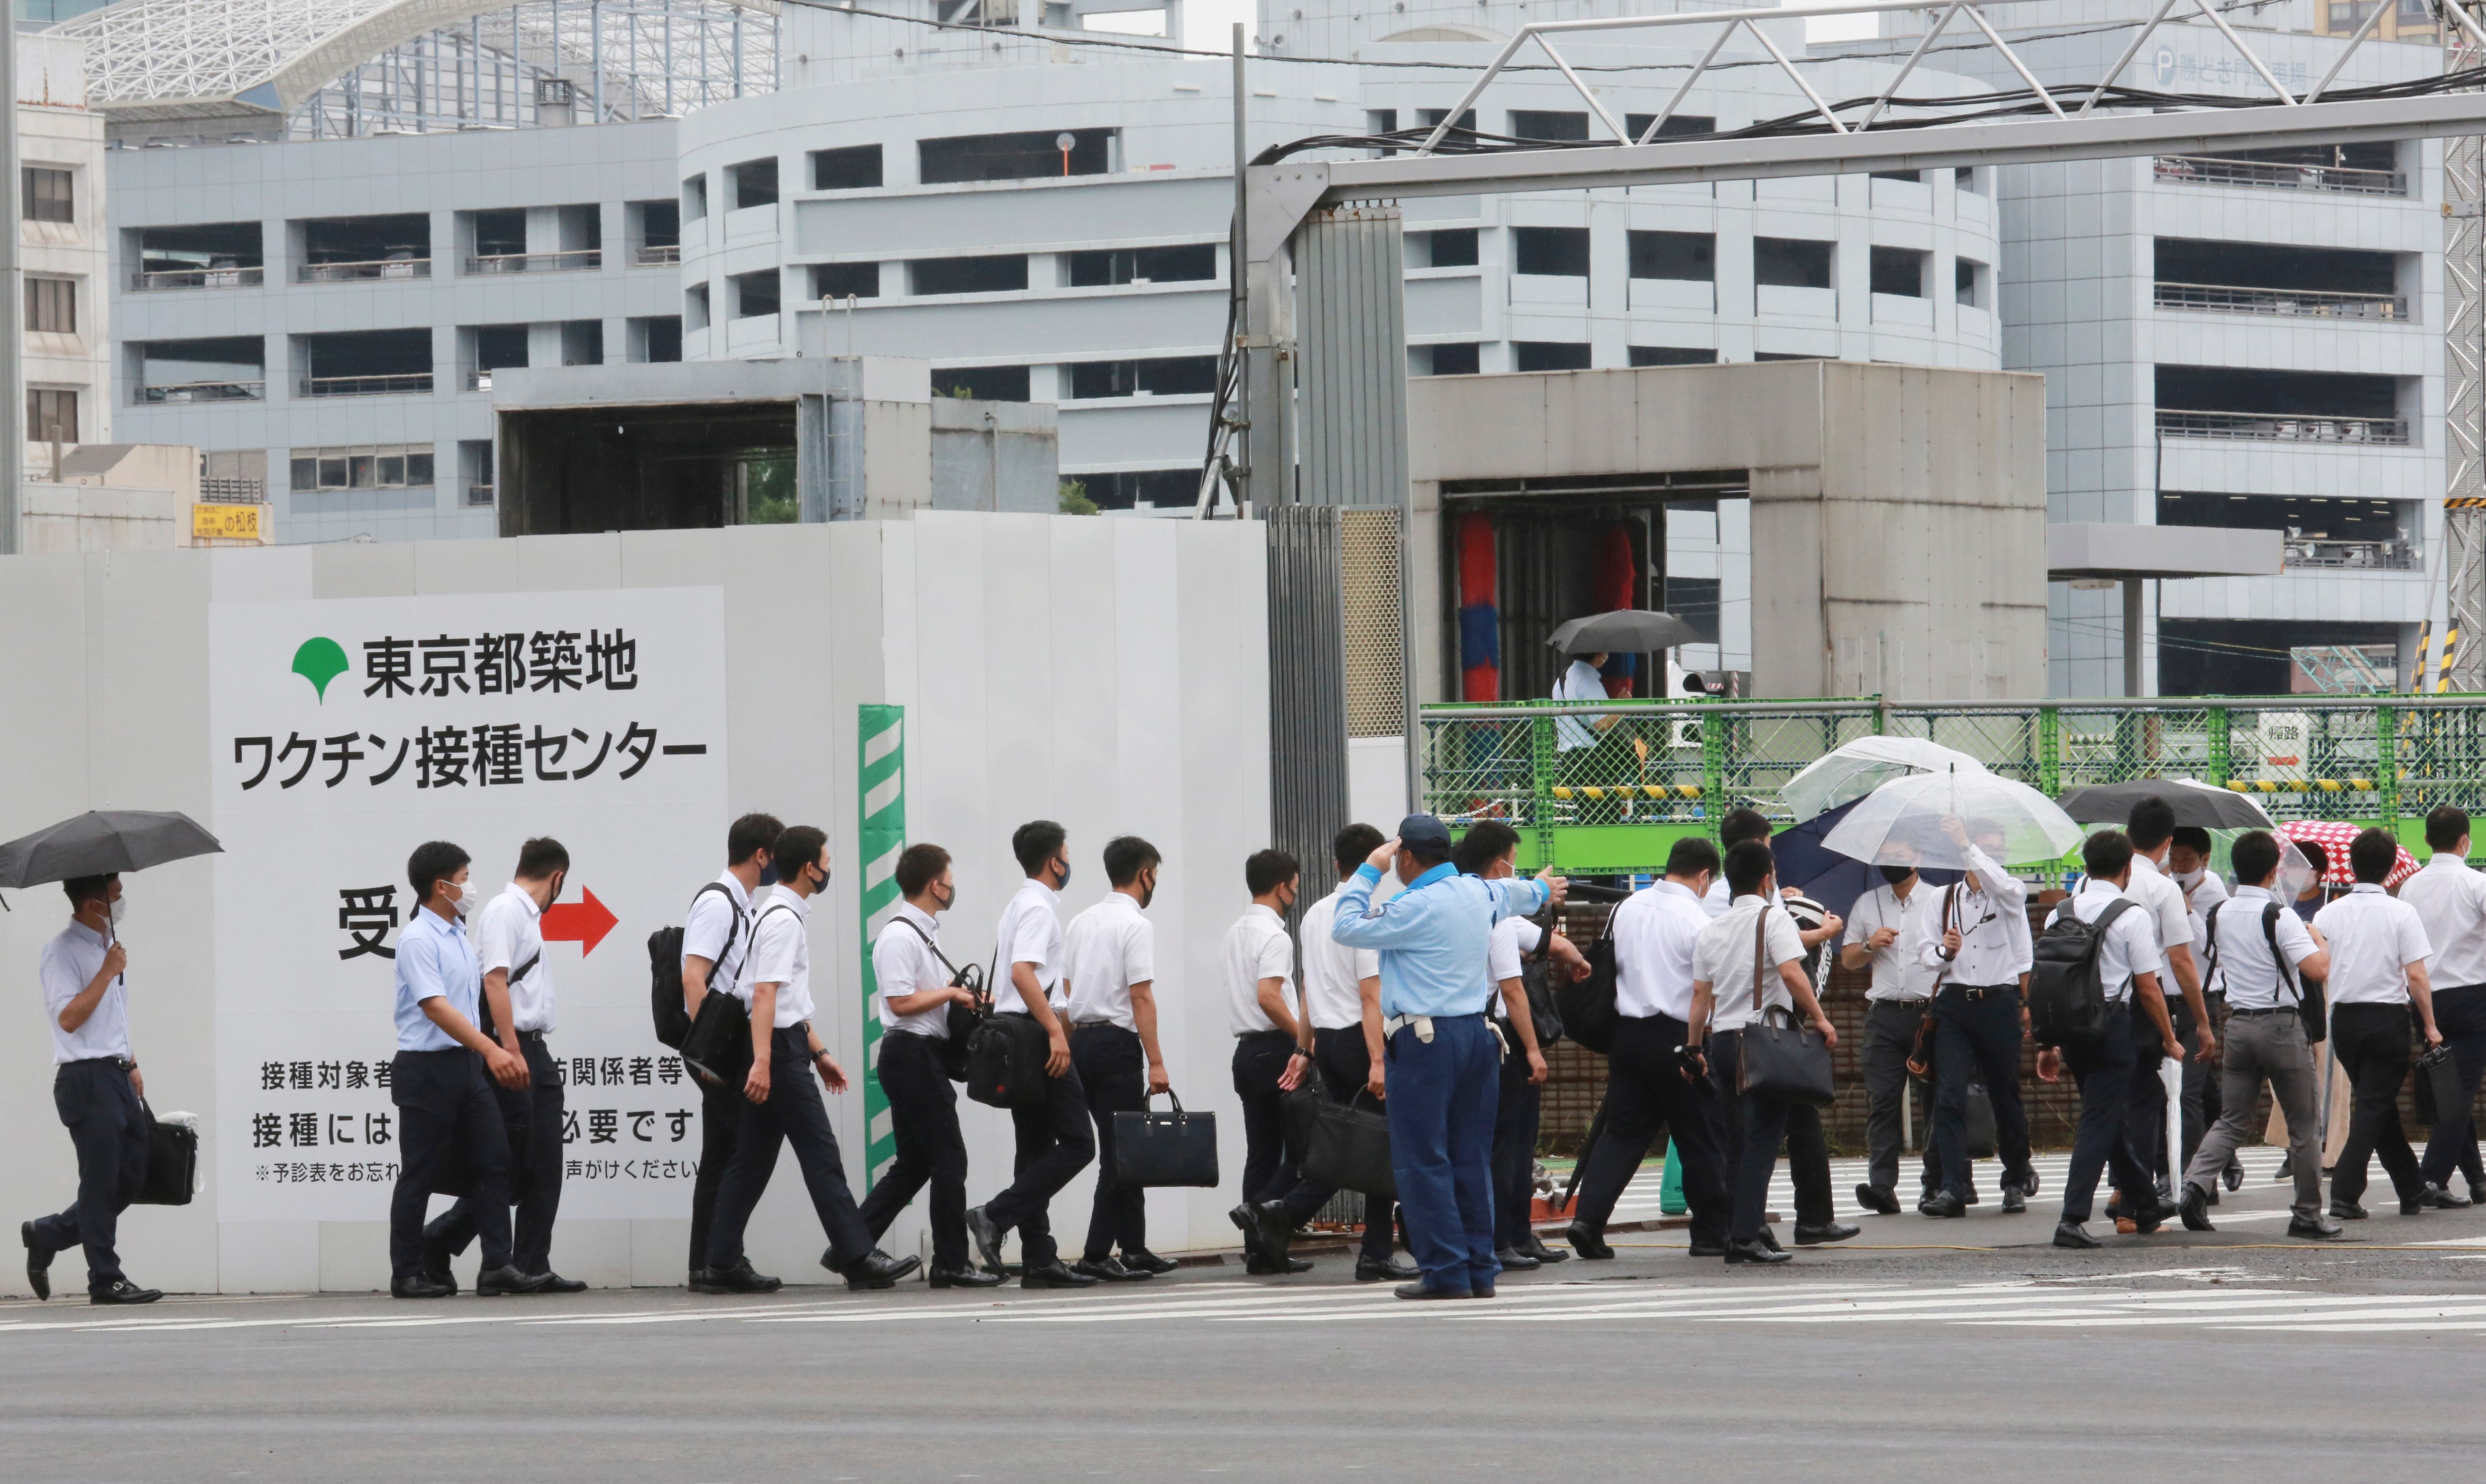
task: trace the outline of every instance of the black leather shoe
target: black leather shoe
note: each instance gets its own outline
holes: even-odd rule
[[[964,1223],[986,1270],[997,1275],[1002,1272],[1004,1265],[1001,1252],[1002,1229],[987,1216],[985,1207],[976,1206],[964,1212]]]
[[[1981,1197],[1975,1187],[1972,1184],[1960,1198],[1964,1206],[1973,1206],[1981,1203]]]
[[[1145,1249],[1126,1250],[1120,1253],[1119,1260],[1124,1267],[1133,1271],[1160,1276],[1176,1271],[1180,1264]]]
[[[846,1278],[850,1291],[872,1291],[890,1289],[922,1267],[921,1257],[912,1254],[898,1259],[876,1250],[864,1257],[838,1270]],[[823,1266],[827,1265],[824,1253]]]
[[[2368,1213],[2360,1203],[2334,1198],[2330,1205],[2328,1214],[2331,1219],[2337,1221],[2356,1221],[2367,1219]]]
[[[2317,1217],[2294,1216],[2285,1230],[2287,1236],[2311,1240],[2331,1240],[2344,1235],[2344,1227]]]
[[[1687,1247],[1687,1256],[1695,1258],[1716,1258],[1723,1257],[1726,1250],[1726,1244],[1723,1242],[1707,1242],[1695,1238]]]
[[[1252,1223],[1252,1233],[1262,1255],[1274,1264],[1283,1267],[1287,1261],[1287,1253],[1293,1231],[1293,1223],[1281,1201],[1262,1201],[1250,1207],[1249,1214]]]
[[[2429,1183],[2422,1188],[2419,1201],[2426,1207],[2437,1209],[2461,1209],[2469,1206],[2472,1203],[2466,1197],[2453,1194],[2442,1186]]]
[[[2031,1167],[2020,1172],[2018,1187],[2024,1197],[2033,1197],[2040,1192],[2041,1178],[2035,1168]]]
[[[2006,1182],[2003,1188],[2000,1210],[2004,1215],[2025,1213],[2027,1207],[2027,1196],[2016,1185]]]
[[[775,1292],[783,1286],[782,1279],[772,1276],[759,1275],[745,1257],[727,1269],[709,1268],[704,1275],[704,1286],[701,1286],[695,1276],[695,1291],[731,1294],[755,1294]]]
[[[405,1300],[445,1299],[453,1296],[454,1290],[422,1274],[410,1277],[393,1279],[390,1290],[393,1298]]]
[[[1466,1300],[1474,1297],[1472,1290],[1436,1287],[1421,1280],[1402,1284],[1394,1289],[1395,1296],[1400,1300],[1417,1301],[1434,1301]]]
[[[2240,1190],[2245,1178],[2245,1174],[2241,1162],[2231,1158],[2222,1173],[2222,1182],[2227,1191],[2232,1192]]]
[[[1232,1207],[1227,1215],[1241,1234],[1247,1258],[1257,1258],[1260,1254],[1260,1241],[1251,1203],[1245,1202]]]
[[[459,1286],[452,1269],[453,1253],[439,1235],[437,1220],[422,1228],[419,1259],[424,1276],[432,1282],[446,1285],[452,1295],[459,1291]]]
[[[1576,1255],[1587,1260],[1611,1260],[1615,1255],[1613,1248],[1604,1241],[1600,1230],[1592,1229],[1585,1223],[1574,1221],[1565,1227],[1564,1240]]]
[[[40,1244],[33,1222],[21,1223],[21,1238],[26,1250],[26,1273],[30,1288],[40,1300],[47,1301],[51,1291],[48,1272],[54,1253]]]
[[[2063,1249],[2080,1250],[2099,1249],[2103,1244],[2099,1240],[2087,1233],[2082,1223],[2066,1221],[2058,1223],[2053,1235],[2053,1246]]]
[[[1376,1259],[1367,1255],[1359,1255],[1355,1271],[1355,1278],[1358,1282],[1397,1281],[1421,1280],[1421,1270],[1413,1265]]]
[[[927,1286],[931,1288],[958,1288],[979,1289],[998,1286],[1006,1280],[998,1274],[982,1272],[971,1266],[952,1269],[936,1266],[928,1272]]]
[[[2274,1182],[2284,1182],[2292,1179],[2292,1153],[2284,1153],[2275,1169],[2273,1177]]]
[[[589,1285],[583,1280],[571,1279],[548,1271],[542,1276],[546,1280],[539,1291],[546,1293],[573,1293],[585,1291]]]
[[[1473,1285],[1469,1297],[1478,1300],[1490,1300],[1496,1296],[1495,1286],[1490,1282]]]
[[[1533,1258],[1540,1264],[1556,1263],[1568,1260],[1572,1254],[1568,1251],[1547,1246],[1539,1235],[1532,1230],[1525,1241],[1515,1249],[1524,1254]]]
[[[1855,1198],[1860,1207],[1874,1213],[1885,1215],[1899,1214],[1901,1209],[1895,1195],[1891,1189],[1860,1183],[1855,1189]]]
[[[541,1292],[551,1274],[532,1275],[522,1273],[512,1265],[505,1265],[479,1273],[475,1290],[479,1297],[526,1295]]]
[[[2183,1226],[2189,1231],[2208,1232],[2216,1229],[2208,1218],[2206,1194],[2201,1188],[2187,1181],[2179,1207],[2179,1213]]]
[[[1297,1274],[1310,1271],[1313,1266],[1312,1260],[1290,1257],[1276,1262],[1257,1253],[1247,1256],[1246,1273],[1253,1276],[1280,1276]]]
[[[1748,1242],[1729,1241],[1726,1246],[1724,1259],[1726,1265],[1750,1264],[1774,1265],[1791,1261],[1791,1254],[1765,1245],[1758,1240]]]
[[[1844,1241],[1858,1234],[1862,1229],[1855,1224],[1833,1221],[1829,1223],[1814,1224],[1799,1223],[1794,1227],[1794,1237],[1798,1245],[1807,1246]]]
[[[1101,1259],[1083,1259],[1073,1265],[1074,1272],[1109,1282],[1128,1282],[1150,1279],[1154,1275],[1150,1272],[1132,1269],[1109,1254]]]
[[[1028,1265],[1022,1277],[1022,1287],[1032,1289],[1075,1289],[1095,1286],[1099,1278],[1076,1272],[1057,1259],[1044,1265]]]
[[[2160,1200],[2147,1209],[2130,1217],[2139,1234],[2150,1234],[2161,1228],[2167,1222],[2180,1214],[2180,1207],[2175,1202]]]
[[[2423,1214],[2429,1207],[2425,1197],[2421,1196],[2400,1200],[2399,1207],[2401,1216],[2417,1216]]]
[[[2486,1185],[2472,1182],[2469,1185],[2468,1194],[2469,1199],[2472,1205],[2486,1204]]]
[[[1773,1251],[1783,1251],[1783,1249],[1777,1238],[1774,1229],[1765,1223],[1760,1229],[1756,1240],[1762,1246]]]
[[[2216,1187],[2206,1188],[2204,1194],[2204,1204],[2209,1207],[2217,1207],[2222,1203],[2221,1192]]]
[[[1497,1250],[1495,1257],[1505,1271],[1526,1272],[1535,1270],[1541,1266],[1538,1260],[1510,1248],[1505,1247]]]
[[[1945,1219],[1965,1217],[1965,1206],[1959,1197],[1945,1191],[1928,1197],[1918,1206],[1920,1213],[1928,1217]]]

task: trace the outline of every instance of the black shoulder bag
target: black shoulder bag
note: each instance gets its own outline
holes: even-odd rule
[[[945,1074],[953,1082],[965,1082],[968,1077],[968,1046],[977,1029],[982,1024],[990,1003],[981,967],[971,964],[962,969],[952,965],[928,935],[913,921],[901,917],[894,920],[915,932],[950,975],[950,987],[967,989],[976,1002],[973,1007],[952,1001],[946,1007],[946,1031],[938,1054]]]
[[[689,1031],[691,1021],[684,1004],[685,992],[680,971],[685,930],[682,926],[664,926],[651,933],[648,941],[650,963],[650,1005],[654,1033],[661,1044],[678,1052]],[[741,924],[741,914],[735,911],[726,943],[720,948],[718,963],[736,942]],[[713,881],[704,884],[694,897],[694,907],[700,898],[712,892],[732,895],[725,883]]]
[[[1539,1052],[1550,1056],[1553,1045],[1564,1036],[1565,1027],[1556,1003],[1556,993],[1551,981],[1551,943],[1556,931],[1556,915],[1550,907],[1541,925],[1542,935],[1537,948],[1523,957],[1521,976],[1528,1009]]]
[[[1796,1024],[1792,1009],[1766,1010],[1765,987],[1767,924],[1773,907],[1765,903],[1756,916],[1753,992],[1756,1017],[1738,1033],[1737,1091],[1744,1096],[1826,1107],[1836,1101],[1831,1050],[1818,1031]],[[1775,1025],[1769,1018],[1774,1012],[1785,1017]]]
[[[743,1086],[754,1061],[749,1006],[727,986],[720,986],[712,979],[680,1049],[684,1065],[710,1085],[737,1090]],[[793,910],[774,902],[754,921],[752,948],[756,948],[759,923],[773,912]],[[750,948],[745,949],[745,969]]]

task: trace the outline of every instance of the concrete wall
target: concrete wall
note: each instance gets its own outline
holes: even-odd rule
[[[1247,903],[1240,862],[1267,839],[1266,598],[1260,528],[1253,523],[1111,521],[925,511],[906,521],[472,541],[13,558],[0,563],[0,628],[40,639],[0,650],[0,712],[10,716],[10,768],[0,775],[0,838],[96,806],[181,809],[211,828],[207,608],[212,603],[440,594],[447,615],[475,593],[718,585],[734,646],[727,655],[730,813],[758,808],[829,826],[841,882],[811,924],[822,1034],[853,1072],[862,1037],[855,844],[856,705],[888,701],[907,707],[910,833],[956,852],[959,903],[945,941],[958,962],[989,956],[997,916],[1019,879],[1006,845],[1015,824],[1045,815],[1068,825],[1076,868],[1064,918],[1104,895],[1097,851],[1112,834],[1138,832],[1161,846],[1168,864],[1157,898],[1160,1024],[1175,1084],[1191,1107],[1219,1110],[1225,1169],[1240,1169],[1243,1138],[1227,1070],[1230,1045],[1216,961],[1221,933]],[[194,859],[131,880],[131,1030],[155,1106],[215,1115],[215,923],[208,862]],[[172,1290],[369,1289],[384,1284],[384,1188],[370,1191],[370,1221],[221,1223],[213,1182],[185,1209],[138,1208],[121,1228],[131,1273]],[[0,960],[19,1031],[0,1044],[0,1110],[21,1133],[0,1154],[0,1181],[31,1210],[66,1204],[75,1181],[70,1148],[51,1111],[49,1051],[32,988],[36,956],[64,915],[56,888],[15,893],[0,923]],[[681,1282],[687,1214],[680,1220],[563,1222],[554,1243],[559,1269],[601,1284]],[[752,1229],[752,1259],[793,1281],[819,1280],[820,1235],[790,1162],[782,1166]],[[1152,1243],[1170,1250],[1224,1241],[1230,1190],[1152,1193]],[[1006,1116],[961,1100],[976,1201],[1007,1183],[1010,1140]],[[860,1190],[862,1097],[828,1100]],[[1084,1175],[1056,1201],[1057,1230],[1083,1230],[1091,1181]],[[678,862],[682,900],[717,868],[728,816],[719,816],[716,855]],[[884,1240],[893,1251],[918,1249],[922,1202]],[[622,922],[624,948],[658,923]],[[22,1278],[5,1269],[0,1291],[23,1293]]]
[[[1881,693],[1904,701],[2040,695],[2045,682],[2044,380],[2036,375],[1835,362],[1787,363],[1418,379],[1410,384],[1411,480],[1414,485],[1418,675],[1425,700],[1442,697],[1441,481],[1745,469],[1751,478],[1751,601],[1754,691],[1765,698]]]

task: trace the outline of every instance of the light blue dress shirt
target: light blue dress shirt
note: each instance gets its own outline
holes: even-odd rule
[[[1378,950],[1382,1011],[1389,1016],[1443,1016],[1479,1013],[1487,1007],[1492,992],[1481,976],[1493,925],[1505,918],[1532,914],[1544,904],[1548,888],[1533,878],[1485,879],[1458,873],[1449,862],[1426,870],[1375,912],[1369,898],[1381,873],[1367,863],[1349,878],[1339,894],[1332,935],[1340,945]]]
[[[401,1051],[425,1052],[457,1049],[458,1044],[428,1017],[420,1007],[424,999],[443,998],[471,1023],[477,1021],[481,980],[474,953],[460,927],[421,907],[400,938],[395,963],[397,1048]]]

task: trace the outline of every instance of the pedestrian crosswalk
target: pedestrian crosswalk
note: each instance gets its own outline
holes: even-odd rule
[[[1662,1162],[1652,1156],[1617,1200],[1613,1222],[1651,1220],[1661,1216]],[[1851,1221],[1867,1213],[1855,1202],[1854,1191],[1867,1176],[1867,1161],[1861,1159],[1835,1159],[1831,1162],[1833,1192],[1837,1219]],[[2284,1150],[2251,1146],[2238,1152],[2245,1174],[2244,1192],[2271,1188]],[[2040,1195],[2031,1207],[2046,1208],[2048,1195],[2059,1196],[2069,1162],[2068,1152],[2039,1153],[2030,1161],[2040,1179]],[[1998,1160],[1988,1159],[1974,1163],[1974,1180],[1982,1199],[1979,1210],[1994,1210],[2000,1199],[2002,1166]],[[1783,1158],[1773,1176],[1767,1200],[1770,1209],[1793,1215],[1794,1191]],[[1913,1152],[1903,1158],[1896,1193],[1904,1209],[1913,1209],[1918,1194],[1920,1160]],[[2285,1221],[2288,1214],[2283,1205],[2272,1211],[2218,1213],[2219,1223]],[[2102,1191],[2097,1203],[2106,1201]]]

